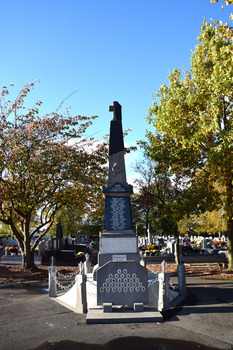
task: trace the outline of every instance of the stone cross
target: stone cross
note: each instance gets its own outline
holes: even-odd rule
[[[109,111],[113,111],[113,120],[111,121],[110,128],[109,153],[109,156],[119,152],[124,151],[123,133],[122,126],[122,120],[121,105],[116,101],[114,101],[112,106],[109,106]]]
[[[109,106],[109,111],[113,112],[113,120],[117,121],[121,121],[122,120],[121,105],[116,101],[114,101],[112,106]]]

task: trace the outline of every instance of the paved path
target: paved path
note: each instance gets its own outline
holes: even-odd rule
[[[41,283],[28,285],[0,286],[0,350],[6,350],[13,349],[18,350],[41,349],[86,349],[90,350],[103,349],[125,349],[129,350],[148,349],[170,349],[188,350],[195,349],[233,349],[233,281],[206,280],[197,278],[187,278],[187,299],[185,305],[165,314],[165,322],[161,323],[93,325],[87,325],[85,315],[77,314],[50,300]],[[145,339],[135,338],[116,340],[123,337],[142,337]],[[56,345],[51,346],[45,345],[46,341]],[[102,345],[111,341],[113,342],[105,346]],[[59,347],[55,344],[62,341]],[[196,341],[196,345],[191,344]],[[92,344],[100,344],[95,346]]]

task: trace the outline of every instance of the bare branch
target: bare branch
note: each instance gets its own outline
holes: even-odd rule
[[[66,100],[68,99],[74,94],[81,89],[78,89],[74,91],[70,94],[64,99],[62,101],[57,108],[55,112],[57,113],[58,111]]]

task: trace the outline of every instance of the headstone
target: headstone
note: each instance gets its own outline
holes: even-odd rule
[[[53,248],[53,240],[51,237],[48,241],[48,249],[52,250]]]
[[[60,218],[59,217],[59,221],[56,228],[56,250],[61,250],[62,246],[63,232],[63,231]]]
[[[170,249],[170,253],[174,255],[175,253],[175,242],[173,240],[169,239],[167,242],[167,249],[168,247]]]
[[[39,253],[37,253],[41,256],[43,256],[45,253],[46,245],[46,241],[41,241],[39,244],[39,248],[38,249]]]
[[[201,240],[201,247],[202,249],[206,249],[207,247],[207,245],[208,239],[204,238]]]
[[[150,225],[148,224],[147,232],[148,242],[150,244],[152,244],[152,236],[150,230]]]

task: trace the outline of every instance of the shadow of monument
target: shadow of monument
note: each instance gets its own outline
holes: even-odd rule
[[[56,343],[46,343],[33,350],[51,350],[49,349],[58,350],[68,349],[71,350],[142,350],[172,350],[176,349],[183,350],[213,350],[217,348],[210,347],[197,343],[180,340],[167,339],[153,338],[131,337],[124,337],[120,338],[114,339],[105,344],[93,344],[83,343],[68,341],[63,341]]]
[[[233,312],[233,297],[232,288],[229,288],[229,283],[218,283],[219,288],[211,286],[213,285],[208,283],[208,287],[204,286],[198,286],[198,287],[194,284],[188,284],[187,293],[186,297],[182,304],[163,312],[162,313],[164,321],[167,321],[173,318],[173,321],[179,321],[179,317],[175,317],[182,311],[182,315],[199,314],[229,314]],[[226,289],[221,285],[225,286],[226,284]]]

